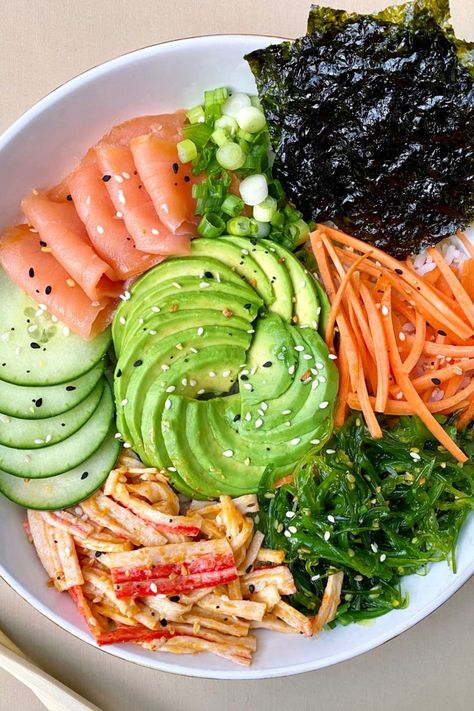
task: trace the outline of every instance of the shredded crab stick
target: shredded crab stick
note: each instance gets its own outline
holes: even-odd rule
[[[468,291],[462,281],[462,275],[468,273],[474,251],[462,234],[458,236],[467,251],[466,259],[458,266],[448,266],[438,249],[427,250],[431,262],[427,277],[417,273],[410,262],[399,262],[377,249],[334,229],[320,225],[311,236],[311,243],[320,274],[332,304],[326,335],[327,346],[334,351],[334,324],[339,329],[338,360],[340,371],[339,399],[335,424],[343,425],[349,407],[362,410],[372,436],[377,437],[381,435],[375,413],[417,415],[446,449],[462,463],[467,458],[434,417],[435,412],[445,415],[463,412],[457,426],[465,426],[474,414],[474,360],[474,308]]]
[[[42,295],[40,299],[50,312],[72,330],[87,340],[94,338],[111,323],[116,302],[107,298],[93,303],[79,285],[75,282],[51,253],[45,250],[38,234],[32,231],[26,224],[8,228],[0,238],[0,263],[12,280],[34,299],[39,301],[38,294]]]
[[[127,450],[123,450],[117,465],[102,488],[81,505],[65,511],[45,512],[28,511],[27,531],[52,582],[59,591],[68,591],[98,645],[135,643],[157,652],[180,654],[209,652],[242,665],[249,665],[256,647],[256,639],[252,632],[259,628],[275,629],[286,633],[313,634],[313,620],[292,608],[284,598],[296,591],[292,574],[284,562],[284,551],[262,548],[262,538],[248,513],[258,513],[258,500],[254,494],[232,500],[229,496],[213,502],[192,502],[186,513],[180,513],[176,495],[162,472],[145,466]],[[155,522],[148,509],[173,519],[173,526],[154,531]],[[331,593],[331,614],[336,611],[335,596]],[[149,536],[160,535],[159,544],[150,543]],[[141,522],[141,533],[136,529],[137,520]],[[325,612],[325,620],[333,618]],[[195,528],[201,537],[196,540]]]
[[[135,275],[142,273],[161,261],[160,255],[152,255],[138,250],[121,217],[118,217],[109,196],[97,159],[95,151],[91,149],[77,167],[67,178],[67,187],[73,201],[75,208],[87,231],[91,242],[98,255],[109,265],[120,280],[126,280]]]
[[[51,199],[44,193],[33,191],[22,202],[22,209],[29,223],[38,231],[40,238],[69,275],[84,291],[91,300],[98,301],[105,297],[118,297],[122,290],[122,286],[112,268],[97,255],[92,246],[86,231],[71,201],[59,202]]]

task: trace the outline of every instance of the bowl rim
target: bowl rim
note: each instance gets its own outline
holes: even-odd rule
[[[350,659],[365,653],[395,638],[427,617],[442,605],[474,575],[474,557],[463,572],[458,574],[431,600],[411,615],[407,611],[392,628],[358,644],[320,659],[285,666],[260,669],[256,667],[214,670],[192,667],[182,664],[163,661],[160,656],[141,656],[140,652],[132,651],[132,645],[121,646],[115,645],[105,648],[99,647],[88,631],[69,621],[42,602],[0,564],[0,577],[31,606],[61,629],[105,653],[133,663],[160,671],[191,677],[225,680],[240,680],[273,678],[295,675],[318,670]],[[170,48],[234,40],[252,39],[279,42],[290,38],[270,35],[243,33],[221,33],[168,40],[127,52],[83,71],[52,90],[21,114],[0,136],[0,151],[43,110],[108,70],[119,68],[134,59],[160,54]]]

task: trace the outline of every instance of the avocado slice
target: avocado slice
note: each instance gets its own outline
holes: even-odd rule
[[[201,239],[193,241],[191,249],[193,255],[199,255],[207,262],[209,257],[214,257],[217,250],[220,259],[245,281],[260,296],[267,307],[274,303],[275,299],[274,290],[266,273],[250,253],[251,248],[257,244],[257,239],[244,240],[245,245],[243,246],[234,242],[234,237],[230,236],[220,237],[216,247],[216,240],[206,239]]]
[[[268,276],[274,292],[275,300],[268,306],[269,312],[276,313],[284,320],[290,322],[293,315],[293,299],[294,295],[292,282],[285,264],[277,253],[273,243],[269,248],[262,240],[258,240],[256,244],[252,244],[247,238],[231,237],[222,238],[246,250]],[[285,254],[291,255],[290,251]]]
[[[310,327],[317,330],[321,308],[317,291],[314,283],[314,279],[307,269],[302,265],[300,261],[279,244],[264,239],[261,243],[267,246],[267,249],[274,249],[279,258],[284,261],[285,266],[292,282],[294,297],[292,322],[301,327]]]
[[[145,396],[141,421],[141,432],[146,461],[154,466],[168,466],[168,460],[161,433],[167,413],[165,405],[167,399],[171,403],[170,394],[178,394],[193,398],[203,395],[227,393],[236,381],[238,372],[245,357],[245,349],[236,345],[220,346],[224,368],[216,369],[216,347],[205,347],[190,358],[182,358],[176,361],[154,381]]]

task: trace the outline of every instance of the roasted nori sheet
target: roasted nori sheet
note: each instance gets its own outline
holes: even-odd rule
[[[274,170],[292,201],[310,220],[330,221],[401,259],[465,227],[474,217],[474,45],[456,39],[449,21],[449,0],[417,0],[371,16],[312,6],[307,36],[254,52],[246,57],[254,75],[268,124],[275,157]]]

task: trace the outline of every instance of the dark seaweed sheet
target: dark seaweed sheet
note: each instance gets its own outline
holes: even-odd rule
[[[313,7],[309,21],[309,33],[301,39],[254,52],[246,57],[256,78],[276,156],[274,170],[289,196],[306,217],[320,221],[329,220],[401,258],[451,234],[474,219],[474,113],[473,46],[455,39],[449,20],[449,7],[446,0],[417,0],[373,16],[353,14],[327,8]]]

